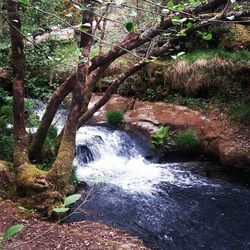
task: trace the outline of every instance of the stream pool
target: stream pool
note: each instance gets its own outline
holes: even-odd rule
[[[68,221],[92,220],[101,222],[127,231],[143,239],[146,245],[153,249],[188,249],[239,250],[250,249],[250,189],[245,186],[219,179],[213,179],[201,174],[197,169],[209,168],[212,164],[208,162],[197,162],[168,163],[156,164],[145,159],[146,153],[141,143],[135,140],[128,134],[122,131],[114,130],[100,126],[85,126],[80,129],[77,135],[77,141],[76,156],[74,161],[78,180],[86,183],[88,188],[91,192],[88,200],[76,214],[72,215]]]

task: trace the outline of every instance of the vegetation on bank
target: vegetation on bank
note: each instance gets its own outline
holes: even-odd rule
[[[116,125],[118,125],[122,122],[123,118],[123,112],[122,112],[119,110],[112,110],[106,113],[106,118],[109,124],[110,123],[112,125],[118,126]]]
[[[185,131],[176,131],[172,130],[169,126],[161,126],[159,129],[154,132],[151,136],[151,142],[150,142],[152,150],[159,150],[159,149],[165,152],[172,152],[170,151],[183,152],[196,153],[201,151],[201,147],[199,139],[196,134],[194,130],[190,129]]]

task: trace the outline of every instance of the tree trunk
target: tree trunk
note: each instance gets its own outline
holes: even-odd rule
[[[78,128],[84,125],[93,115],[96,112],[103,106],[108,102],[111,97],[117,90],[120,85],[129,77],[141,69],[151,61],[148,60],[143,60],[133,65],[118,77],[116,79],[109,87],[105,92],[104,96],[88,110],[80,117],[79,121]],[[148,57],[154,56],[155,57],[165,54],[170,48],[175,46],[175,42],[178,41],[178,38],[174,38],[166,44],[159,48],[155,49],[150,53]]]
[[[72,171],[72,165],[74,157],[75,147],[75,141],[77,129],[77,125],[79,120],[83,103],[84,89],[88,77],[89,65],[89,55],[91,47],[93,40],[89,34],[92,34],[93,12],[86,10],[83,13],[83,25],[87,23],[92,25],[88,29],[88,34],[84,33],[83,32],[81,36],[80,47],[82,50],[82,61],[78,64],[77,77],[77,81],[74,87],[73,95],[71,104],[63,135],[60,147],[55,161],[51,169],[48,174],[48,179],[53,183],[54,189],[58,191],[63,192],[67,186],[70,180],[70,176]],[[90,0],[85,0],[83,4],[90,4]]]
[[[172,26],[171,18],[166,18],[166,20],[161,20],[161,23],[154,28],[152,28],[144,32],[130,33],[125,37],[125,39],[105,53],[105,54],[97,56],[91,59],[89,73],[101,66],[111,62],[122,55],[143,44],[149,41],[153,38],[162,33],[163,31]],[[73,75],[64,82],[60,87],[63,91],[58,90],[55,95],[53,95],[51,99],[44,115],[42,119],[42,122],[35,136],[34,137],[30,151],[30,155],[33,160],[38,154],[40,154],[47,132],[50,126],[56,111],[65,97],[73,90],[74,84],[73,79],[77,79],[75,75]],[[225,0],[215,0],[208,3],[198,7],[200,11],[204,11],[208,8],[216,8],[227,1]],[[186,13],[193,13],[190,10]]]
[[[21,23],[20,16],[17,11],[17,3],[11,0],[7,0],[7,7],[8,15],[10,26],[11,46],[12,56],[13,80],[13,116],[14,138],[14,142],[13,149],[14,147],[13,163],[16,168],[24,164],[25,163],[29,162],[28,156],[28,152],[27,148],[28,138],[25,127],[24,112],[24,64],[25,63],[23,50],[24,46],[21,34],[20,35],[21,27]]]
[[[41,151],[45,140],[49,129],[55,115],[60,105],[65,98],[71,91],[74,87],[74,85],[76,81],[76,75],[73,75],[67,79],[67,84],[62,84],[54,93],[52,97],[47,105],[45,112],[40,123],[37,131],[32,141],[31,148],[30,146],[29,156],[31,160],[33,160],[37,158]]]

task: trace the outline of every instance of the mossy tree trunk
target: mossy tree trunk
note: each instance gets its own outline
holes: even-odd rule
[[[25,64],[24,54],[23,50],[24,50],[23,38],[20,32],[21,30],[21,21],[19,13],[17,11],[17,2],[11,0],[7,0],[7,8],[10,27],[11,45],[12,57],[13,79],[13,116],[14,138],[14,150],[13,161],[15,167],[19,167],[25,163],[29,162],[27,145],[28,147],[28,135],[25,128],[24,109],[24,98],[25,94],[24,87],[24,62]]]
[[[72,165],[74,157],[75,147],[75,142],[77,129],[77,125],[80,117],[83,104],[85,86],[88,78],[89,68],[89,56],[91,47],[93,40],[92,36],[93,12],[86,10],[83,13],[83,19],[82,21],[83,25],[88,24],[84,27],[88,27],[87,33],[82,33],[81,36],[80,47],[82,50],[82,54],[80,60],[78,64],[77,75],[77,79],[76,83],[74,87],[72,99],[68,116],[64,130],[59,150],[55,161],[51,169],[48,174],[48,179],[52,182],[54,186],[58,191],[66,188],[69,181],[72,169]],[[85,0],[83,4],[89,5],[91,1]]]

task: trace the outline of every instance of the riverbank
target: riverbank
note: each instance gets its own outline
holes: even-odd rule
[[[99,223],[85,221],[66,224],[58,224],[42,219],[34,212],[24,209],[17,203],[7,200],[2,200],[0,203],[0,234],[2,233],[11,226],[20,223],[24,225],[24,229],[12,239],[8,240],[4,242],[4,249],[32,250],[33,249],[40,250],[68,249],[72,250],[77,249],[91,249],[95,250],[102,249],[110,249],[114,250],[117,249],[128,250],[132,249],[136,250],[143,249],[141,250],[147,249],[141,241],[125,232],[114,228],[109,227]]]
[[[158,102],[140,101],[130,98],[123,97],[118,95],[113,95],[109,102],[93,116],[92,121],[95,123],[102,123],[106,121],[105,117],[107,112],[113,110],[121,110],[124,114],[123,124],[127,130],[140,131],[145,134],[148,138],[161,126],[168,126],[174,131],[181,132],[190,130],[194,130],[200,141],[201,147],[203,153],[217,157],[219,161],[223,166],[228,167],[244,168],[249,169],[250,163],[250,127],[246,125],[241,124],[230,121],[227,115],[217,108],[212,108],[204,112],[201,110],[193,109],[185,106],[177,105],[172,103]],[[102,98],[102,94],[98,95],[93,95],[91,101],[90,106],[97,102]]]

